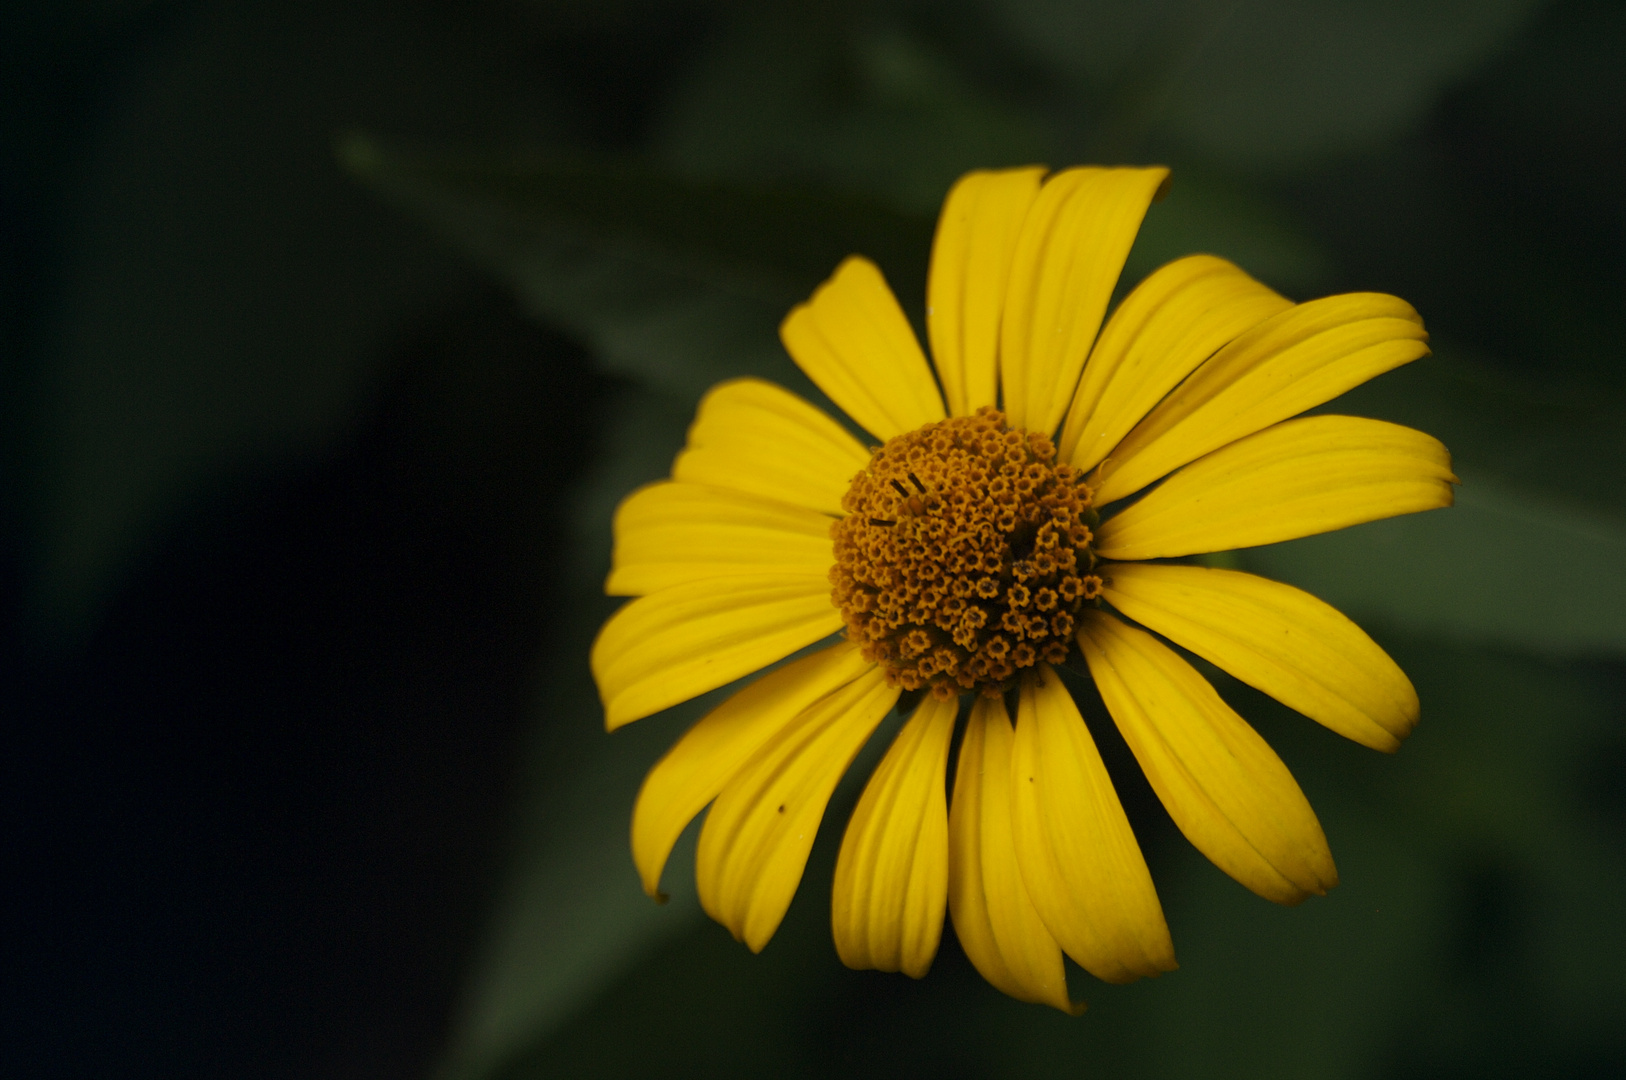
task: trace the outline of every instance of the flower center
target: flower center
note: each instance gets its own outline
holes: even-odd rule
[[[1079,608],[1100,594],[1103,581],[1093,573],[1091,491],[1075,468],[1055,462],[1055,449],[1048,436],[1007,427],[1003,413],[985,406],[975,416],[946,419],[894,438],[873,452],[867,469],[856,476],[842,502],[847,515],[832,526],[836,562],[830,573],[833,603],[841,610],[850,640],[861,645],[865,658],[885,666],[888,681],[909,691],[927,687],[941,700],[975,689],[992,696],[1009,688],[1018,672],[1042,660],[1058,664],[1067,657]]]

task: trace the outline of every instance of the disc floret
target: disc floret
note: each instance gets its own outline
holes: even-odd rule
[[[849,638],[886,671],[888,681],[907,690],[927,688],[941,700],[972,690],[994,695],[1008,689],[1021,669],[1067,659],[1079,609],[1100,594],[1103,580],[1093,572],[1091,491],[1076,468],[1055,462],[1055,446],[1046,435],[1008,427],[1002,412],[986,406],[973,415],[931,423],[876,447],[866,470],[855,477],[842,502],[846,515],[831,526],[836,561],[830,573],[833,601],[843,614]]]

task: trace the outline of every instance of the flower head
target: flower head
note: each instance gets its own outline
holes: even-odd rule
[[[1220,868],[1265,898],[1292,904],[1337,882],[1321,826],[1283,762],[1168,641],[1355,741],[1393,751],[1417,720],[1417,695],[1395,663],[1349,619],[1303,591],[1249,574],[1161,560],[1271,543],[1452,503],[1448,452],[1427,434],[1375,420],[1301,413],[1428,351],[1420,318],[1404,300],[1354,293],[1294,305],[1218,257],[1188,256],[1151,273],[1102,322],[1126,255],[1166,169],[1026,169],[968,174],[949,193],[937,228],[927,294],[931,363],[874,264],[851,257],[782,323],[781,336],[796,364],[879,445],[868,448],[811,403],[760,379],[727,381],[706,394],[670,479],[635,492],[619,508],[609,593],[635,597],[602,628],[591,658],[611,729],[765,668],[846,628],[842,639],[751,681],[698,722],[648,774],[633,814],[633,857],[652,896],[677,835],[709,804],[696,858],[702,906],[755,951],[767,944],[789,905],[832,791],[856,754],[906,691],[919,701],[869,781],[847,826],[833,882],[833,933],[845,963],[923,976],[935,955],[947,907],[965,952],[988,981],[1012,996],[1070,1010],[1062,954],[1109,982],[1173,969],[1173,948],[1148,870],[1090,734],[1054,666],[1080,656],[1120,731],[1176,824]],[[950,798],[946,767],[963,704],[968,706]]]

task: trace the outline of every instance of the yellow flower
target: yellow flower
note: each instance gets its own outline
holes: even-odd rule
[[[1290,905],[1337,882],[1320,823],[1282,761],[1163,637],[1347,737],[1392,752],[1417,720],[1417,695],[1395,663],[1349,619],[1305,592],[1241,572],[1157,560],[1266,544],[1452,503],[1448,451],[1429,435],[1377,420],[1300,413],[1427,352],[1421,319],[1402,299],[1354,293],[1293,305],[1219,257],[1187,256],[1150,274],[1101,325],[1125,257],[1166,169],[1026,169],[968,174],[948,194],[937,228],[927,293],[931,364],[875,265],[851,257],[782,323],[781,338],[801,370],[882,446],[869,450],[813,405],[761,379],[727,381],[706,394],[670,479],[635,492],[619,507],[609,593],[636,597],[605,623],[591,654],[610,730],[750,674],[847,627],[846,638],[756,679],[700,720],[650,772],[637,799],[631,836],[635,861],[651,896],[678,835],[709,804],[696,858],[702,906],[754,951],[766,945],[788,908],[833,788],[902,692],[926,691],[864,790],[846,830],[834,879],[833,936],[845,964],[923,976],[935,955],[947,907],[965,952],[990,983],[1012,996],[1070,1010],[1062,953],[1110,983],[1173,969],[1173,948],[1149,873],[1088,730],[1053,667],[1077,650],[1149,781],[1186,837],[1224,871],[1261,896]],[[949,800],[946,772],[962,692],[971,702]]]

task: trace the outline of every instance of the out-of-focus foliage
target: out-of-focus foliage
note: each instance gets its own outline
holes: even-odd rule
[[[1248,174],[1297,168],[1372,147],[1421,122],[1436,95],[1489,59],[1541,8],[1540,0],[1394,0],[1382,3],[1336,0],[1314,3],[1291,0],[1085,0],[1005,0],[987,8],[1057,80],[1086,100],[1098,96],[1112,103],[1111,136],[1161,138],[1217,166]]]
[[[1023,163],[1045,156],[1050,141],[1039,119],[984,93],[934,43],[908,31],[885,5],[833,18],[830,6],[815,4],[741,5],[678,85],[652,150],[665,165],[690,175],[766,179],[801,176],[836,188],[877,193],[919,213],[932,214],[949,182],[976,162],[992,166]]]
[[[898,288],[924,295],[924,254],[930,239],[931,222],[879,206],[793,191],[697,183],[642,170],[522,159],[490,162],[416,160],[389,153],[358,136],[341,146],[343,161],[357,175],[430,220],[457,245],[507,281],[538,315],[565,327],[591,345],[607,369],[692,402],[712,384],[731,375],[754,374],[810,388],[778,345],[775,330],[780,319],[848,253],[862,249],[885,261]]]
[[[1545,393],[1444,343],[1445,355],[1377,382],[1328,407],[1408,422],[1445,437],[1467,482],[1458,509],[1242,554],[1244,564],[1311,588],[1404,643],[1429,705],[1423,732],[1395,765],[1301,734],[1253,697],[1323,812],[1347,878],[1333,897],[1288,914],[1255,904],[1176,841],[1158,812],[1140,808],[1188,970],[1152,985],[1100,992],[1094,1019],[1076,1027],[990,1001],[949,946],[944,980],[886,992],[902,1014],[877,1032],[874,1068],[819,1060],[818,1032],[875,978],[833,970],[819,926],[826,876],[816,859],[784,940],[747,970],[711,926],[698,926],[560,1037],[548,1034],[565,1003],[605,986],[606,971],[657,932],[660,917],[621,908],[615,871],[564,872],[572,845],[616,832],[579,807],[571,842],[536,840],[518,855],[532,899],[506,905],[448,1075],[547,1075],[560,1068],[607,1075],[735,1054],[760,1073],[885,1072],[877,1063],[919,1058],[1013,1076],[1079,1057],[1126,1075],[1377,1075],[1412,1053],[1457,1065],[1506,1061],[1487,1028],[1484,1046],[1446,1047],[1419,1018],[1444,1008],[1479,1015],[1489,977],[1548,995],[1591,962],[1583,949],[1511,960],[1445,941],[1466,903],[1521,904],[1552,912],[1623,874],[1566,778],[1606,729],[1606,692],[1573,687],[1558,670],[1460,651],[1465,644],[1560,658],[1626,651],[1626,536],[1616,492],[1615,402]],[[1339,278],[1329,255],[1246,176],[1312,166],[1408,135],[1447,86],[1490,58],[1532,14],[1532,4],[1472,5],[1066,5],[1024,2],[982,11],[976,48],[1033,72],[1041,93],[968,63],[968,38],[905,6],[834,16],[830,8],[731,9],[667,103],[645,163],[630,167],[546,157],[425,157],[355,140],[344,151],[348,166],[516,288],[534,310],[591,341],[606,365],[667,395],[677,413],[709,382],[728,373],[769,373],[805,390],[771,340],[776,319],[848,249],[876,256],[917,318],[926,213],[958,171],[1098,147],[1189,161],[1165,206],[1154,207],[1126,274],[1128,281],[1181,252],[1215,250],[1298,296]],[[595,912],[560,957],[561,896]],[[1603,1052],[1611,1012],[1567,1045],[1572,1056]],[[1587,849],[1598,880],[1555,879],[1553,866]],[[675,446],[675,431],[632,423],[620,440]],[[722,965],[699,990],[662,981],[696,965]],[[1527,731],[1562,729],[1535,757],[1521,750]],[[1516,1048],[1538,1058],[1559,1035],[1545,1029]],[[630,1032],[656,1023],[680,1049]],[[967,1032],[951,1052],[923,1032]],[[579,951],[602,932],[601,965]],[[1558,857],[1537,836],[1572,844]]]
[[[785,0],[489,0],[400,38],[374,36],[369,8],[339,5],[274,63],[236,47],[283,31],[269,5],[213,8],[187,24],[186,64],[138,79],[87,177],[68,239],[54,359],[18,393],[35,448],[29,488],[36,596],[60,623],[85,622],[128,558],[219,479],[332,447],[378,378],[376,338],[428,301],[484,274],[516,295],[529,316],[580,341],[608,375],[600,456],[557,515],[573,537],[559,580],[508,860],[442,1071],[446,1079],[627,1074],[1363,1077],[1606,1075],[1622,1066],[1623,742],[1619,666],[1626,649],[1626,389],[1618,192],[1626,162],[1626,19],[1610,4],[1401,0],[1090,0]],[[1125,285],[1175,255],[1214,251],[1297,299],[1357,287],[1401,292],[1424,312],[1439,354],[1356,390],[1326,408],[1413,424],[1450,445],[1464,481],[1457,508],[1238,554],[1242,565],[1307,586],[1364,622],[1414,676],[1425,704],[1418,733],[1391,759],[1348,745],[1232,682],[1223,689],[1281,751],[1324,820],[1344,881],[1330,896],[1287,911],[1254,899],[1194,854],[1157,806],[1088,686],[1077,688],[1151,860],[1183,969],[1124,989],[1072,977],[1092,1009],[1081,1021],[1006,1000],[978,979],[951,938],[926,981],[842,970],[827,936],[830,866],[857,780],[833,804],[788,923],[759,958],[699,916],[680,845],[663,908],[641,895],[625,846],[631,800],[643,771],[712,697],[604,736],[587,666],[616,500],[666,470],[701,391],[729,374],[761,373],[817,398],[774,337],[781,316],[851,250],[876,258],[918,323],[933,213],[947,184],[973,166],[1120,160],[1169,162],[1176,179],[1131,252]],[[479,414],[423,395],[418,406],[446,423],[421,451],[426,470],[481,436]],[[264,275],[244,268],[245,252],[275,263]]]
[[[400,321],[467,283],[468,274],[405,226],[379,229],[380,209],[344,181],[330,160],[332,132],[360,121],[490,141],[556,139],[568,131],[549,89],[524,78],[521,45],[472,28],[413,26],[378,35],[372,12],[360,4],[325,7],[315,20],[268,5],[216,5],[181,22],[175,65],[135,68],[91,160],[81,162],[61,245],[51,267],[60,291],[44,345],[54,361],[20,389],[29,402],[28,497],[35,507],[40,556],[34,600],[47,625],[83,632],[116,571],[176,514],[192,509],[201,492],[245,471],[332,451],[381,374],[377,363]],[[103,40],[159,35],[174,5],[106,2],[93,12],[62,5],[80,36],[96,26]],[[254,50],[267,36],[288,42],[273,58]],[[419,69],[425,77],[398,81],[402,69]],[[62,49],[80,41],[64,27]]]
[[[693,845],[684,845],[674,858],[670,904],[655,906],[636,884],[627,889],[627,813],[643,775],[668,745],[717,695],[672,709],[647,727],[633,725],[623,738],[607,738],[600,723],[579,722],[598,712],[596,691],[583,660],[600,622],[617,606],[596,587],[608,571],[609,521],[619,493],[663,476],[690,417],[687,410],[654,393],[624,394],[610,426],[608,447],[569,510],[576,558],[553,632],[556,660],[538,687],[544,713],[558,721],[538,724],[529,742],[511,864],[505,887],[494,903],[492,923],[474,958],[473,975],[457,1026],[451,1061],[456,1075],[482,1076],[503,1065],[511,1052],[556,1026],[672,932],[674,924],[687,926],[698,913],[689,869]]]

